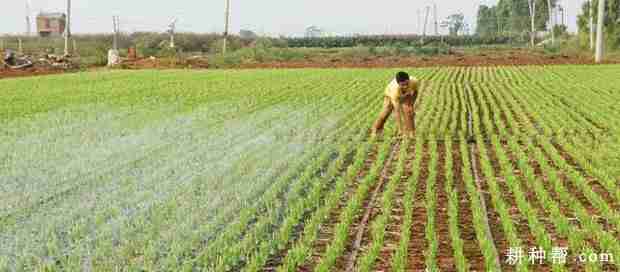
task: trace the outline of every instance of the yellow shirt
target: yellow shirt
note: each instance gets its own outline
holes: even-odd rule
[[[402,97],[410,95],[417,95],[419,82],[416,78],[411,78],[408,88],[402,89],[394,78],[388,85],[385,90],[385,96],[389,98],[392,103],[398,103]]]

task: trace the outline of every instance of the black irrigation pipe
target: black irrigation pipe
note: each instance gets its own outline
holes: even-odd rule
[[[486,202],[483,196],[482,191],[481,180],[480,175],[477,170],[477,166],[476,161],[474,155],[475,146],[476,142],[473,132],[473,126],[472,111],[471,102],[469,98],[471,90],[470,84],[466,83],[464,88],[465,92],[466,105],[467,117],[467,142],[469,146],[469,156],[471,163],[470,165],[473,176],[476,182],[479,200],[481,204],[482,211],[485,215],[488,215]],[[489,241],[493,241],[492,245],[492,249],[495,255],[494,271],[502,271],[501,267],[501,263],[499,257],[500,256],[495,245],[495,241],[493,237],[491,232],[490,227],[487,216],[483,217],[486,236]]]
[[[496,138],[501,142],[505,142],[509,140],[509,139],[513,139],[519,143],[528,142],[535,142],[539,140],[547,140],[553,143],[558,142],[558,138],[569,139],[574,137],[585,136],[583,135],[590,136],[592,135],[589,133],[578,133],[567,135],[553,134],[555,135],[547,135],[539,133],[532,134],[517,134],[507,135],[507,137],[502,137]],[[468,134],[464,139],[457,137],[453,137],[452,139],[440,138],[422,138],[421,140],[426,143],[429,142],[438,142],[440,143],[451,142],[454,144],[459,144],[465,141],[468,144],[474,144],[479,142],[484,143],[492,143],[493,140],[489,137],[484,136],[480,139],[477,138],[475,134]],[[602,133],[596,133],[594,138],[592,140],[596,142],[600,142],[601,140],[606,138],[611,137],[611,133],[604,132]]]
[[[353,247],[352,252],[347,261],[346,272],[350,272],[355,271],[355,267],[358,253],[360,249],[364,234],[369,222],[371,214],[373,210],[372,205],[376,203],[380,193],[386,182],[389,182],[389,176],[388,178],[389,171],[392,166],[393,161],[400,147],[400,142],[397,142],[391,146],[391,150],[381,173],[379,184],[376,187],[372,193],[366,210],[360,223],[356,233],[355,239],[353,242]]]

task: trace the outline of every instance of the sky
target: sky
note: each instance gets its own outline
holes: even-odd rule
[[[425,6],[436,4],[439,21],[453,13],[462,12],[468,22],[474,22],[477,9],[480,4],[495,4],[498,0],[393,0],[371,1],[347,0],[231,0],[231,33],[238,33],[240,29],[248,29],[264,35],[302,36],[307,26],[315,25],[331,33],[343,35],[350,34],[382,34],[421,33],[421,28],[418,22],[418,10],[423,10]],[[185,0],[163,1],[131,0],[72,0],[72,33],[109,33],[113,30],[112,15],[120,16],[120,27],[122,32],[147,31],[165,31],[172,18],[178,18],[177,30],[187,32],[222,32],[224,28],[224,20],[225,0]],[[0,18],[0,34],[11,34],[24,33],[26,29],[26,2],[30,2],[32,18],[39,12],[66,11],[66,0],[2,0],[2,14]],[[576,32],[576,17],[584,0],[558,0],[566,9],[570,32]]]

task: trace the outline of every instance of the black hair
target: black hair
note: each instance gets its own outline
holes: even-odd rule
[[[410,80],[410,78],[409,74],[403,71],[401,71],[396,74],[396,79],[397,83],[400,83],[405,81]]]

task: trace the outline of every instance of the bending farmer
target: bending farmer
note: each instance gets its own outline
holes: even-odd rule
[[[418,87],[419,83],[415,77],[411,79],[407,73],[402,71],[397,73],[395,78],[388,85],[385,90],[383,106],[383,109],[379,117],[375,122],[372,129],[372,135],[375,136],[383,131],[384,124],[393,110],[398,133],[411,137],[413,136],[415,128],[415,119],[414,104],[418,95]]]

